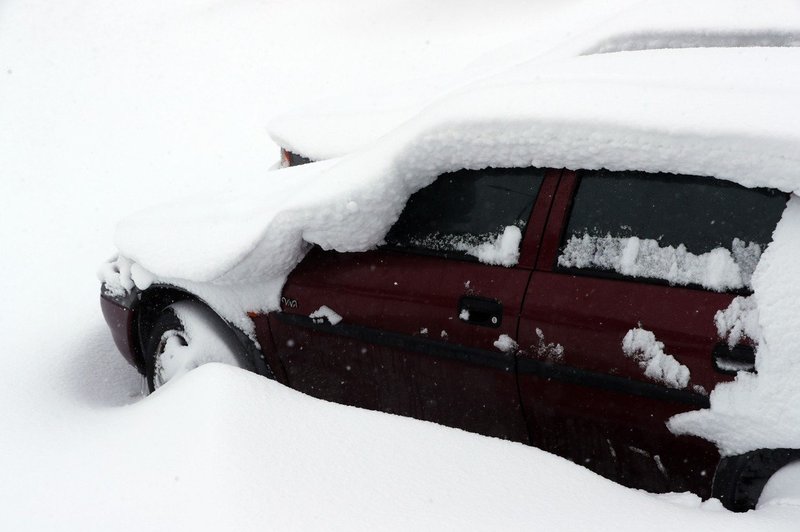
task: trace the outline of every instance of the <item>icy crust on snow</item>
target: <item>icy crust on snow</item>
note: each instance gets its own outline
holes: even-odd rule
[[[486,54],[461,71],[326,98],[277,117],[269,125],[269,132],[275,142],[293,152],[318,160],[341,156],[366,147],[410,119],[427,105],[449,93],[527,63],[531,69],[547,70],[549,62],[585,55],[630,51],[708,47],[759,47],[798,46],[800,42],[800,5],[790,0],[772,0],[761,2],[738,0],[619,0],[612,2],[594,3],[584,2],[541,21],[531,21],[530,38],[508,44]]]
[[[684,285],[692,284],[719,291],[749,287],[752,274],[761,255],[760,245],[753,243],[746,244],[737,238],[732,242],[731,250],[720,248],[698,255],[689,252],[684,245],[662,247],[657,240],[633,237],[621,238],[608,235],[600,237],[585,234],[581,237],[573,235],[567,242],[558,259],[558,265],[567,268],[610,270],[626,276],[666,280],[671,284]]]
[[[735,300],[729,309],[716,317],[717,326],[723,333],[739,339],[748,335],[757,345],[755,366],[757,374],[740,372],[733,382],[720,384],[711,392],[709,409],[681,414],[672,418],[669,425],[673,432],[700,435],[717,443],[723,455],[733,455],[761,448],[800,447],[800,313],[797,308],[800,297],[800,277],[797,272],[800,258],[800,200],[793,196],[753,276],[754,293],[751,301]]]
[[[683,389],[689,384],[690,372],[688,368],[679,362],[671,355],[665,353],[663,343],[657,340],[655,334],[651,331],[638,327],[628,331],[622,340],[622,348],[625,355],[636,360],[644,371],[645,376],[655,381],[663,383],[672,388]]]

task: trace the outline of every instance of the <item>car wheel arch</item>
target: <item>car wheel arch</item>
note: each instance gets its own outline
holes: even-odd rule
[[[206,307],[216,314],[218,318],[228,326],[240,344],[247,363],[252,371],[269,378],[274,379],[274,375],[257,344],[249,335],[217,313],[213,307],[200,297],[184,289],[172,285],[160,284],[152,286],[141,292],[137,306],[134,324],[136,328],[135,335],[137,339],[137,355],[141,363],[141,370],[146,370],[146,365],[151,363],[145,355],[145,347],[149,340],[149,336],[158,317],[166,308],[175,303],[183,301],[193,301]]]
[[[714,476],[712,490],[712,497],[719,499],[725,508],[737,512],[744,512],[755,508],[765,486],[771,477],[781,469],[794,462],[800,461],[800,449],[786,448],[776,448],[774,449],[759,449],[745,453],[721,458]]]

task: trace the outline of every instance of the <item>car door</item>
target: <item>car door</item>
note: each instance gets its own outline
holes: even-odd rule
[[[395,413],[517,441],[529,440],[515,379],[513,350],[494,347],[501,335],[515,336],[523,296],[532,270],[558,173],[534,169],[490,169],[443,174],[431,185],[413,195],[380,249],[361,253],[340,253],[314,248],[287,280],[283,295],[283,311],[270,316],[270,328],[290,386],[314,396],[346,404]],[[498,251],[519,248],[518,261]],[[522,234],[522,243],[514,242]]]
[[[747,189],[717,179],[634,172],[565,172],[558,190],[537,266],[528,289],[521,318],[519,374],[520,389],[533,443],[628,485],[655,491],[681,491],[689,489],[707,496],[718,455],[714,446],[698,438],[670,434],[665,422],[674,414],[708,406],[708,394],[718,382],[732,378],[715,367],[714,357],[732,356],[715,327],[715,313],[726,308],[737,294],[748,295],[750,276],[785,206],[786,197],[776,191]],[[735,353],[748,352],[749,346],[740,346]],[[717,359],[717,365],[735,361]]]

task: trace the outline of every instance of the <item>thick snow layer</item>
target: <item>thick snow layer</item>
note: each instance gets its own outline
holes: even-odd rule
[[[800,201],[795,195],[790,201],[785,212],[774,233],[774,239],[765,252],[753,276],[754,299],[757,315],[753,314],[752,302],[747,303],[734,301],[733,311],[717,316],[717,325],[723,324],[739,337],[753,335],[757,346],[755,367],[757,374],[739,372],[734,382],[718,385],[710,394],[711,409],[678,415],[671,420],[670,427],[674,432],[699,434],[716,442],[724,454],[736,454],[760,448],[800,447],[800,385],[800,314],[797,309],[800,292],[797,270],[800,259]]]
[[[122,254],[161,281],[184,286],[200,294],[224,316],[246,328],[246,310],[276,310],[282,281],[312,244],[341,251],[367,250],[380,243],[411,193],[428,184],[440,173],[466,168],[522,166],[627,169],[718,176],[749,186],[770,186],[789,191],[800,189],[797,171],[800,112],[796,87],[800,74],[800,49],[758,49],[662,50],[578,57],[546,70],[520,68],[443,100],[371,148],[340,159],[272,172],[234,194],[192,198],[140,212],[118,224],[115,240]],[[725,287],[731,272],[721,267],[721,276],[704,280]]]
[[[371,90],[361,87],[357,91],[328,97],[275,118],[270,124],[270,135],[280,145],[316,160],[337,157],[369,146],[381,137],[413,117],[428,105],[446,94],[525,63],[531,63],[537,68],[546,68],[546,63],[580,55],[666,48],[712,47],[797,46],[800,42],[800,5],[791,0],[771,0],[764,2],[740,0],[615,0],[603,2],[582,2],[561,10],[545,20],[531,20],[525,38],[487,52],[464,69],[379,87]]]
[[[593,236],[586,234],[581,237],[573,236],[567,242],[558,259],[558,264],[565,268],[610,270],[626,276],[666,280],[671,284],[682,285],[695,284],[718,291],[749,288],[751,277],[761,255],[761,247],[754,243],[746,245],[739,239],[732,241],[731,250],[720,248],[698,255],[690,253],[684,245],[662,247],[657,240],[632,237]]]
[[[624,337],[622,343],[622,350],[625,355],[636,360],[644,371],[645,376],[655,381],[663,383],[672,388],[682,389],[688,385],[690,378],[690,372],[688,368],[679,362],[671,355],[664,352],[664,344],[657,340],[653,332],[640,327],[629,330]]]

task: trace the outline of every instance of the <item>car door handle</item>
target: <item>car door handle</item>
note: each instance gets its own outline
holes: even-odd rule
[[[724,342],[720,342],[714,346],[712,353],[712,357],[714,369],[718,372],[726,374],[734,375],[739,371],[755,372],[755,354],[753,346],[742,344],[737,344],[731,348]]]
[[[474,325],[497,328],[501,325],[503,310],[502,303],[492,299],[470,296],[462,296],[459,301],[458,312],[461,320]]]

